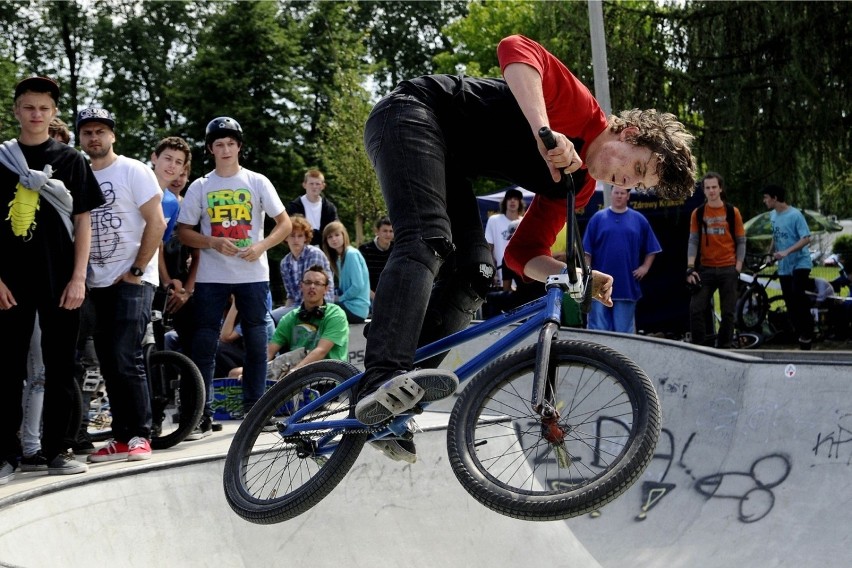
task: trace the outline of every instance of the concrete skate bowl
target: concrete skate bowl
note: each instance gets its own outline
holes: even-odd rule
[[[565,523],[529,523],[494,514],[467,495],[456,481],[446,457],[446,430],[433,430],[417,434],[419,460],[413,467],[390,461],[372,448],[365,448],[349,475],[323,502],[305,514],[281,524],[262,526],[245,522],[229,509],[222,490],[223,456],[172,462],[122,471],[115,475],[86,476],[0,503],[0,565],[67,568],[101,566],[249,567],[292,564],[304,567],[393,567],[522,566],[529,562],[544,563],[556,558],[582,559],[581,566],[598,566],[574,539]]]
[[[664,340],[618,334],[561,332],[560,337],[590,340],[609,345],[638,362],[656,385],[663,407],[663,433],[650,467],[629,491],[597,513],[566,521],[539,523],[513,520],[489,511],[464,492],[447,462],[445,430],[431,429],[416,436],[419,460],[412,466],[390,461],[366,447],[348,476],[322,503],[299,517],[278,525],[260,526],[244,522],[227,507],[222,490],[223,454],[135,467],[110,474],[88,474],[0,500],[0,563],[29,568],[45,566],[252,566],[293,563],[309,568],[331,566],[514,567],[542,564],[570,567],[774,567],[779,566],[849,567],[850,534],[848,528],[852,500],[852,355],[839,352],[725,352]],[[462,351],[450,355],[444,365],[453,365],[470,354]]]

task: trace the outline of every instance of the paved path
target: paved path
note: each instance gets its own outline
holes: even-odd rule
[[[747,566],[849,566],[852,498],[852,355],[844,352],[723,352],[665,340],[591,332],[564,334],[608,344],[632,358],[648,373],[659,391],[664,413],[663,434],[650,469],[626,494],[594,515],[551,524],[518,521],[495,514],[469,497],[455,479],[447,461],[441,413],[428,413],[419,420],[430,429],[417,437],[419,461],[411,466],[390,461],[366,447],[348,476],[328,498],[306,514],[278,525],[258,526],[243,521],[227,508],[221,489],[222,459],[237,423],[227,423],[223,433],[156,453],[150,462],[98,464],[87,474],[62,478],[27,473],[0,489],[0,563],[25,567],[110,565],[115,566],[214,566],[233,567],[293,563],[306,568],[333,566],[464,566],[517,567],[545,562],[554,566],[737,568]],[[451,353],[446,362],[451,365],[467,354],[463,351]]]

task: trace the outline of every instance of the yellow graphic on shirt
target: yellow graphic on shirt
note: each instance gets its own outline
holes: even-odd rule
[[[207,193],[207,211],[211,225],[211,235],[215,237],[226,237],[236,239],[235,245],[241,248],[251,247],[252,241],[251,234],[253,205],[251,200],[252,196],[248,189],[221,189]]]
[[[39,192],[25,187],[19,182],[16,187],[16,193],[14,198],[9,204],[9,214],[5,220],[11,220],[12,229],[15,236],[19,236],[29,240],[36,225],[35,218],[36,211],[39,209]]]

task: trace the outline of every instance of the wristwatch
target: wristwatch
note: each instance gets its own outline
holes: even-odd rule
[[[138,277],[139,277],[143,276],[144,272],[143,270],[136,266],[131,266],[130,270],[129,271],[133,276]]]

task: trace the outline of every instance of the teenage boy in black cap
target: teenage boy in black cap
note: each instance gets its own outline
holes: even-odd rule
[[[0,329],[11,330],[5,340],[7,390],[4,395],[10,400],[20,401],[23,381],[27,374],[29,345],[37,313],[42,327],[42,347],[45,366],[45,389],[42,442],[43,462],[39,465],[51,474],[73,474],[86,472],[88,467],[65,453],[72,445],[75,428],[69,428],[75,397],[75,351],[81,306],[86,294],[86,274],[91,238],[90,211],[103,203],[104,198],[88,164],[80,153],[50,137],[49,126],[58,113],[59,87],[47,77],[30,77],[19,82],[14,91],[14,114],[20,125],[20,134],[17,139],[5,142],[0,150],[0,248],[3,252],[3,261],[0,265]],[[21,404],[11,404],[0,416],[0,486],[13,479],[19,456],[17,431],[21,423]]]
[[[161,204],[162,189],[153,171],[140,161],[119,155],[114,151],[116,122],[111,112],[102,108],[86,108],[78,113],[77,128],[80,145],[90,158],[92,169],[103,191],[109,198],[108,203],[93,212],[92,244],[87,282],[95,320],[93,336],[96,353],[110,399],[113,439],[88,457],[90,462],[103,462],[120,460],[137,461],[151,458],[150,436],[152,416],[147,376],[144,370],[142,343],[150,319],[154,292],[159,283],[158,266],[158,251],[166,226]]]

